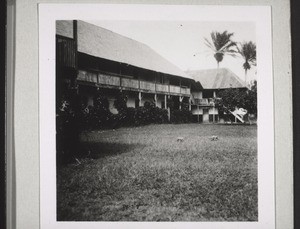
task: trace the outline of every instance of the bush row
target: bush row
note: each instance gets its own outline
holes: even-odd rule
[[[119,94],[116,98],[114,105],[118,112],[118,114],[114,114],[110,112],[108,99],[102,95],[97,95],[94,97],[93,106],[86,106],[80,103],[80,99],[76,99],[72,101],[68,101],[71,99],[62,98],[60,107],[57,108],[57,129],[63,131],[63,129],[72,129],[76,128],[82,130],[115,128],[133,126],[138,126],[152,124],[156,124],[169,123],[168,116],[168,110],[157,107],[152,103],[148,102],[145,102],[144,106],[138,107],[137,108],[127,107],[126,102],[126,96]],[[171,107],[170,112],[170,123],[187,123],[192,121],[192,115],[185,104],[182,104],[182,110],[177,110]],[[172,105],[170,101],[170,106]]]

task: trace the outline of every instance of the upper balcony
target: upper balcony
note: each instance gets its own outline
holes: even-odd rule
[[[151,82],[134,79],[129,78],[125,78],[125,76],[107,73],[94,73],[86,71],[79,70],[77,80],[83,82],[89,82],[99,86],[106,87],[110,87],[114,88],[117,87],[123,89],[141,91],[153,93],[172,94],[185,95],[190,96],[190,88],[186,87],[182,87],[173,85],[169,85]]]
[[[194,99],[194,105],[205,106],[214,106],[214,99],[212,98],[202,98],[200,99]]]

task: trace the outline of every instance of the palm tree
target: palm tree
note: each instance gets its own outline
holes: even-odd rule
[[[220,33],[215,31],[211,33],[211,41],[210,41],[206,38],[204,38],[205,42],[205,46],[206,45],[212,50],[214,54],[214,58],[216,59],[218,67],[219,69],[219,63],[223,60],[224,56],[225,55],[229,55],[235,57],[237,52],[235,49],[236,45],[236,42],[232,41],[231,39],[234,34],[235,33],[229,33],[226,31],[225,31],[222,33]]]
[[[256,44],[251,41],[247,42],[244,42],[240,44],[238,48],[238,52],[244,60],[243,67],[245,71],[245,84],[247,84],[247,71],[251,69],[251,65],[254,66],[256,66]]]

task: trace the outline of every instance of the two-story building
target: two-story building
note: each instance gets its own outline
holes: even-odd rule
[[[246,87],[242,80],[240,80],[238,76],[230,70],[226,68],[219,68],[215,69],[198,70],[190,71],[185,72],[192,77],[196,81],[200,82],[203,88],[202,90],[192,90],[192,111],[194,118],[195,122],[201,122],[205,123],[216,122],[224,122],[224,120],[220,119],[219,112],[215,106],[214,99],[218,97],[218,93],[223,90],[230,88],[239,88],[242,90],[246,90]]]
[[[126,94],[128,107],[134,107],[143,106],[146,101],[153,103],[158,107],[167,109],[167,100],[170,98],[174,101],[175,109],[181,109],[180,104],[185,103],[192,112],[195,122],[200,122],[207,123],[220,121],[218,109],[215,107],[214,100],[220,91],[229,88],[237,88],[246,89],[244,84],[231,70],[224,68],[192,71],[184,72],[164,58],[148,46],[142,43],[93,24],[82,21],[72,20],[69,21],[63,20],[56,22],[56,81],[57,93],[59,94],[67,88],[75,88],[81,97],[83,105],[93,105],[93,98],[99,91],[106,96],[109,102],[109,108],[112,113],[118,113],[113,104],[119,91],[121,91]]]
[[[158,107],[163,108],[167,108],[167,99],[172,98],[175,104],[179,110],[181,102],[188,104],[191,110],[191,86],[198,88],[193,78],[168,61],[148,46],[142,43],[93,24],[82,21],[73,20],[75,21],[56,21],[56,49],[57,91],[64,90],[63,87],[76,87],[84,103],[88,105],[93,105],[93,96],[100,90],[108,99],[111,112],[116,114],[117,110],[113,106],[116,94],[121,91],[127,95],[127,107],[134,107],[143,106],[146,101],[153,102]]]

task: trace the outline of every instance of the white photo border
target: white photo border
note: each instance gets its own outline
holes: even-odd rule
[[[240,6],[200,5],[161,5],[107,4],[39,4],[39,96],[40,150],[40,223],[41,229],[53,229],[80,228],[87,227],[92,229],[101,227],[106,228],[139,228],[144,227],[171,228],[180,228],[184,227],[193,228],[210,228],[214,229],[225,228],[231,229],[240,228],[274,229],[275,225],[274,148],[274,125],[272,47],[271,6]],[[258,206],[258,222],[173,222],[169,223],[147,222],[56,222],[56,157],[55,126],[55,109],[56,105],[55,96],[55,20],[73,20],[75,19],[82,20],[133,20],[170,21],[174,20],[189,21],[252,21],[256,23],[257,62],[257,76],[264,76],[258,79]]]

